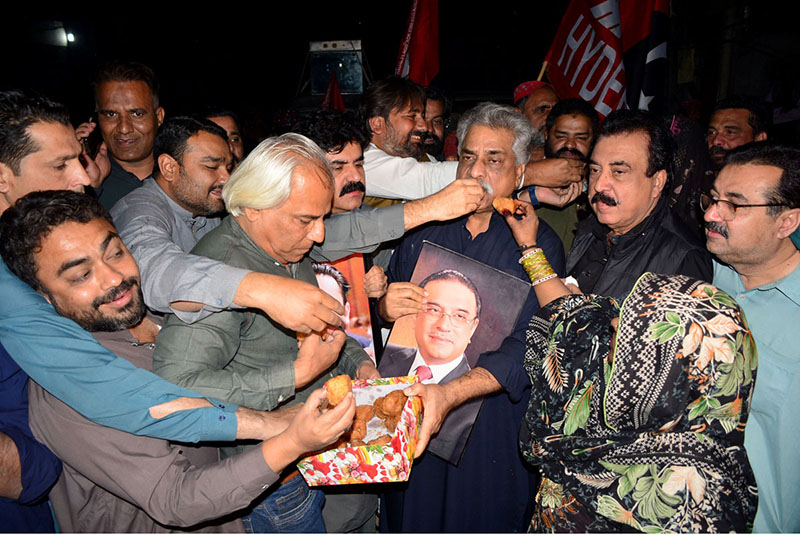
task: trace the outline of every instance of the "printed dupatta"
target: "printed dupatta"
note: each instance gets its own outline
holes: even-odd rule
[[[750,531],[755,514],[757,499],[755,480],[742,444],[757,364],[756,347],[741,310],[731,297],[711,285],[684,276],[647,274],[641,277],[619,311],[614,299],[590,295],[573,295],[554,300],[532,318],[527,332],[525,366],[532,381],[532,392],[519,443],[525,459],[542,469],[542,483],[537,495],[531,529],[535,531],[574,532],[597,531],[696,532]],[[610,320],[620,317],[616,337]]]

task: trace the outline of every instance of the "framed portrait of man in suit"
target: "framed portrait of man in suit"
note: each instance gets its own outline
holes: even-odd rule
[[[424,242],[411,281],[427,291],[426,305],[421,312],[400,318],[395,322],[380,361],[379,370],[384,377],[418,375],[421,381],[444,384],[468,372],[482,353],[497,349],[505,337],[511,334],[530,290],[530,284],[497,269],[429,242]],[[449,414],[438,433],[427,447],[429,451],[457,465],[467,441],[471,428],[480,409],[481,401],[476,400],[460,407]]]

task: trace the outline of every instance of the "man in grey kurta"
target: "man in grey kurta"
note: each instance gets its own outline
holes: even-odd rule
[[[170,315],[160,334],[154,358],[154,372],[181,385],[190,385],[203,394],[216,393],[220,398],[256,409],[268,409],[305,400],[312,391],[334,375],[347,374],[354,378],[366,379],[380,376],[372,361],[355,340],[348,338],[340,354],[330,357],[319,351],[310,354],[307,344],[319,342],[318,335],[312,334],[299,345],[296,333],[280,325],[259,309],[221,311],[189,325]],[[192,253],[215,259],[233,267],[255,270],[279,277],[300,280],[316,286],[316,280],[308,253],[314,243],[325,239],[324,217],[330,210],[333,192],[333,178],[323,152],[310,140],[296,134],[287,134],[263,142],[241,163],[223,189],[224,204],[231,215],[200,241]],[[268,495],[263,503],[266,511],[256,510],[247,517],[255,530],[310,531],[324,529],[320,512],[322,497],[318,491],[309,492],[301,478],[286,474],[283,485]],[[280,525],[264,519],[282,516],[276,510],[279,497],[284,508],[290,491],[299,487],[306,492],[297,499],[297,511],[310,495],[315,503],[303,516],[286,512]],[[293,516],[300,518],[296,524],[287,519]],[[228,454],[241,451],[244,446],[239,446]]]
[[[184,321],[192,322],[224,309],[241,309],[247,306],[264,307],[279,323],[297,329],[297,321],[284,315],[290,312],[271,300],[275,296],[291,292],[299,300],[303,298],[298,290],[299,282],[280,294],[268,286],[281,282],[274,279],[264,282],[264,278],[253,270],[227,266],[219,261],[189,253],[198,241],[221,223],[222,204],[218,193],[228,179],[232,159],[223,130],[208,121],[184,117],[167,119],[160,129],[155,144],[156,169],[153,177],[115,204],[111,213],[124,241],[135,257],[142,271],[143,289],[147,306],[154,311],[175,314]],[[355,252],[372,252],[380,243],[401,237],[404,232],[404,206],[396,206],[377,215],[369,211],[348,213],[326,219],[326,240],[312,251],[315,259],[332,261]],[[267,289],[259,297],[270,302],[270,306],[236,300],[237,293],[245,279],[257,278]],[[323,293],[302,284],[309,300]],[[194,308],[172,306],[175,302],[196,303]]]

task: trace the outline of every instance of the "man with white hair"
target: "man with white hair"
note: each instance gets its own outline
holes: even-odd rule
[[[258,308],[289,329],[304,331],[323,329],[325,324],[338,325],[338,304],[318,289],[304,283],[246,269],[240,269],[188,253],[200,239],[220,224],[224,207],[221,194],[223,185],[228,181],[233,162],[225,131],[209,120],[186,117],[174,117],[166,120],[159,130],[155,142],[156,167],[153,176],[114,205],[111,214],[125,244],[130,249],[141,269],[145,302],[151,310],[161,313],[173,313],[186,322],[196,321],[214,312],[230,308]],[[285,296],[293,296],[292,306],[287,306]]]
[[[154,357],[154,371],[163,377],[206,394],[213,392],[221,399],[239,403],[250,408],[271,409],[304,401],[312,391],[334,375],[346,374],[359,379],[377,378],[379,374],[372,361],[355,340],[347,339],[342,352],[332,358],[322,358],[306,348],[308,337],[298,345],[296,333],[277,324],[260,310],[223,310],[189,325],[170,315],[160,333]],[[236,267],[304,281],[317,286],[312,262],[307,255],[313,245],[325,239],[324,217],[330,210],[334,190],[332,173],[320,148],[307,138],[296,134],[286,134],[263,142],[238,166],[221,193],[230,216],[199,242],[192,252]],[[295,469],[283,475],[282,484],[246,517],[255,532],[270,531],[295,532],[324,531],[321,513],[323,493],[310,490]],[[246,447],[242,445],[222,451],[230,455],[243,451]]]
[[[484,399],[458,467],[428,452],[416,460],[407,487],[387,489],[381,509],[382,526],[391,532],[519,532],[525,527],[528,498],[535,490],[536,476],[525,467],[518,453],[517,436],[526,409],[530,383],[521,365],[527,321],[539,308],[535,295],[530,292],[511,337],[511,348],[504,343],[498,350],[481,355],[469,376],[479,373],[496,377],[499,388]],[[465,113],[458,124],[459,149],[458,180],[472,178],[482,183],[488,192],[472,213],[450,222],[429,224],[407,235],[394,252],[387,275],[392,283],[378,305],[381,314],[388,322],[409,314],[424,314],[429,301],[422,288],[409,282],[424,241],[430,241],[527,281],[516,244],[504,217],[493,210],[492,204],[495,197],[508,197],[520,181],[530,156],[529,146],[533,131],[527,118],[510,107],[486,102]],[[559,274],[564,272],[564,252],[559,238],[545,222],[538,228],[537,241]],[[426,398],[426,413],[423,430],[427,429],[429,409]],[[422,436],[420,447],[427,446],[427,436]],[[481,481],[476,493],[475,481]],[[455,377],[448,385],[461,380]]]

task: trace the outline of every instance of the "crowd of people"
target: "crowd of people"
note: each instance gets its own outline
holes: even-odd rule
[[[717,102],[704,139],[687,118],[620,109],[603,118],[584,100],[561,97],[547,82],[526,81],[510,92],[514,105],[484,102],[460,114],[456,128],[448,128],[453,104],[443,92],[394,75],[369,84],[357,112],[320,111],[305,114],[286,132],[246,148],[237,114],[219,107],[177,117],[160,105],[157,76],[142,63],[114,61],[101,67],[93,84],[97,119],[73,127],[65,105],[13,89],[0,96],[0,531],[47,532],[613,532],[800,532],[799,464],[800,336],[793,325],[800,308],[800,149],[770,142],[769,117],[761,102],[737,97]],[[413,370],[420,380],[403,391],[421,398],[424,410],[413,466],[407,483],[309,488],[295,461],[336,441],[354,422],[355,398],[324,410],[325,381],[340,374],[364,380],[408,374]],[[531,284],[522,311],[502,343],[467,366],[463,350],[479,324],[491,323],[472,280],[446,269],[417,284],[410,282],[424,243],[431,242]],[[397,350],[393,365],[372,357],[342,329],[349,286],[338,271],[319,267],[357,253],[370,259],[363,286],[384,328],[409,315],[448,349]],[[437,434],[475,404],[480,408],[457,462],[436,454]],[[338,299],[319,289],[319,276],[330,276],[342,292]],[[515,211],[496,211],[495,199],[514,197]],[[447,298],[458,292],[464,305],[451,307]]]

